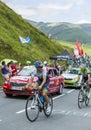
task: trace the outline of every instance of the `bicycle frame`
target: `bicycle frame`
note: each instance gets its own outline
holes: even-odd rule
[[[48,105],[45,99],[43,102],[43,104],[40,98],[40,94],[41,95],[37,89],[36,90],[35,88],[34,93],[31,101],[31,96],[28,98],[26,104],[25,109],[26,115],[29,121],[33,122],[34,121],[38,118],[39,114],[39,112],[42,112],[42,109],[46,117],[49,117],[51,115],[53,107],[53,102],[52,98],[50,94],[48,94],[48,96],[50,100],[49,109],[50,107],[49,112],[47,108],[48,108]]]
[[[34,91],[34,95],[37,102],[38,100],[39,105],[40,103],[41,108],[43,108],[43,104],[40,99],[39,96],[39,95],[38,91]]]

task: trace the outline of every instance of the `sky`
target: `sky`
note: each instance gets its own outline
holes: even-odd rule
[[[91,0],[0,0],[2,1],[17,13],[21,15],[24,18],[37,22],[61,22],[78,23],[91,23]]]

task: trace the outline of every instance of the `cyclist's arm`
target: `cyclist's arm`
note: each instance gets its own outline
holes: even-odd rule
[[[81,71],[82,70],[79,70],[78,75],[77,83],[78,82],[80,81]]]
[[[33,77],[30,77],[27,84],[26,83],[26,87],[27,87],[32,84],[33,80]]]
[[[32,84],[33,80],[33,77],[30,77],[28,83],[28,85]]]
[[[90,71],[87,67],[86,70],[86,71],[88,75],[88,84],[90,84]]]
[[[88,84],[90,84],[90,74],[88,74]]]

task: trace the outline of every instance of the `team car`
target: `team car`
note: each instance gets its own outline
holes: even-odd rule
[[[31,96],[33,95],[33,91],[32,93],[31,89],[30,89],[25,90],[24,87],[28,82],[30,77],[31,77],[32,74],[34,74],[35,76],[36,72],[36,68],[33,66],[26,66],[17,74],[19,75],[11,77],[4,82],[3,87],[3,92],[4,92],[6,96],[18,95],[22,95]],[[54,67],[46,67],[47,72],[50,78],[49,93],[56,93],[60,94],[63,93],[64,84],[64,80],[63,76],[60,76],[56,68]],[[36,82],[37,78],[38,77],[34,76],[33,82],[31,86],[28,87],[31,88],[34,82]]]
[[[77,81],[78,79],[78,73],[80,68],[71,68],[67,69],[65,72],[64,71],[62,75],[64,78],[64,87],[70,87],[68,86],[77,88],[78,87],[79,89],[80,85],[80,84],[82,80],[82,76],[81,74],[79,82]]]

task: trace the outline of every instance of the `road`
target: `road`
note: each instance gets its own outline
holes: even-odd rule
[[[58,96],[53,96],[53,100],[54,106],[52,114],[49,118],[46,118],[44,114],[42,113],[40,113],[39,117],[36,121],[32,123],[28,121],[25,114],[25,109],[24,111],[26,100],[28,98],[24,97],[16,96],[11,98],[7,98],[1,90],[0,93],[0,130],[91,130],[91,101],[88,107],[84,106],[84,108],[80,109],[78,108],[77,101],[78,91],[80,90],[70,89],[64,89],[64,93],[62,95]]]

